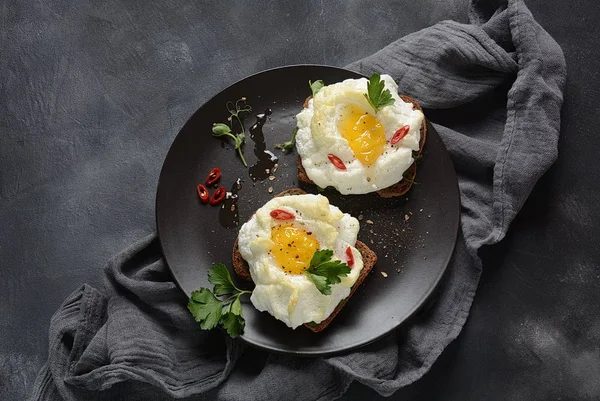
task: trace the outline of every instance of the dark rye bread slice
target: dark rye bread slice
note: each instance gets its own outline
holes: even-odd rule
[[[341,301],[327,319],[318,324],[310,323],[303,325],[315,333],[325,329],[339,312],[350,298],[354,294],[356,290],[364,281],[377,262],[377,256],[367,245],[360,241],[357,241],[355,246],[361,254],[363,259],[363,267],[355,283],[352,287],[349,295]],[[236,238],[233,248],[232,253],[233,268],[238,277],[250,281],[252,280],[250,274],[248,265],[240,253],[238,247],[238,239]],[[277,197],[281,196],[307,194],[303,190],[295,188],[283,192],[277,195]]]
[[[403,195],[407,193],[413,185],[416,175],[417,167],[414,161],[404,174],[404,179],[397,183],[389,187],[377,191],[378,195],[384,198],[389,198]],[[299,181],[308,184],[314,184],[307,175],[302,163],[300,156],[298,156],[297,164]],[[413,153],[415,157],[419,156],[422,152],[426,139],[427,128],[425,119],[424,119],[421,126],[420,132],[421,136],[419,144],[419,150]],[[422,112],[422,109],[418,103],[412,98],[402,95],[400,97],[403,101],[413,103],[413,108]],[[306,108],[310,97],[305,100],[304,107]]]

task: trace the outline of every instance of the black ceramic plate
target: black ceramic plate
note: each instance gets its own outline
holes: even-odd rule
[[[229,189],[238,177],[243,181],[238,204],[240,225],[274,195],[286,189],[298,187],[295,151],[284,155],[274,145],[289,139],[295,126],[295,117],[310,92],[308,81],[320,79],[332,83],[361,75],[343,69],[321,66],[292,66],[265,71],[241,80],[224,90],[198,109],[177,135],[166,157],[158,183],[156,207],[158,232],[165,258],[178,284],[188,294],[200,287],[209,287],[206,270],[214,263],[221,262],[231,266],[231,250],[239,228],[224,228],[219,221],[220,208],[200,204],[195,186],[202,182],[213,167],[220,167],[223,171],[222,184]],[[257,347],[279,352],[308,355],[321,355],[345,351],[369,343],[394,329],[413,315],[432,293],[442,277],[453,252],[459,223],[459,200],[457,180],[451,160],[437,133],[429,126],[424,156],[418,167],[417,183],[405,197],[384,200],[374,195],[356,196],[342,196],[334,191],[325,192],[331,203],[361,220],[359,238],[377,253],[379,260],[370,275],[327,329],[316,334],[303,327],[292,330],[266,313],[259,313],[246,298],[243,308],[247,326],[241,339]],[[224,121],[228,115],[225,104],[245,96],[254,111],[245,118],[247,130],[256,120],[256,115],[268,109],[272,111],[263,128],[266,147],[280,158],[274,180],[252,180],[230,143],[210,136],[213,122]],[[249,166],[256,163],[255,145],[248,132],[245,153]],[[316,188],[302,187],[309,192],[316,192]]]

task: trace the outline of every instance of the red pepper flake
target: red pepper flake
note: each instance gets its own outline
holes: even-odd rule
[[[208,204],[209,202],[209,192],[206,187],[202,184],[198,184],[197,187],[197,192],[199,197],[202,204]]]
[[[275,209],[270,212],[270,216],[275,219],[278,220],[288,220],[295,219],[295,215],[287,211],[280,209]]]
[[[220,180],[221,176],[221,169],[217,167],[211,170],[208,175],[205,182],[207,186],[211,186],[215,184]]]
[[[337,168],[341,170],[346,170],[346,167],[343,161],[338,157],[332,154],[328,154],[327,156],[330,162]]]
[[[210,200],[210,204],[214,206],[214,205],[218,205],[220,203],[225,199],[226,195],[227,192],[225,187],[221,186],[214,192]]]
[[[346,256],[348,257],[347,264],[350,268],[351,267],[354,265],[354,256],[351,247],[347,247],[346,251]]]
[[[405,125],[397,130],[392,137],[390,141],[391,144],[393,145],[397,143],[405,137],[408,133],[410,129],[410,125]]]

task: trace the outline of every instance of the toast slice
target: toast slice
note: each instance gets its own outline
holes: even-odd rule
[[[316,333],[321,331],[328,327],[332,320],[339,312],[350,298],[361,285],[375,265],[377,261],[377,256],[367,245],[360,241],[357,241],[355,246],[361,254],[363,259],[363,267],[355,283],[352,287],[349,295],[339,303],[329,317],[318,324],[312,323],[306,323],[304,326]],[[249,266],[243,258],[238,248],[238,241],[237,237],[233,246],[232,255],[233,268],[236,274],[242,279],[252,281],[249,270]],[[276,196],[294,195],[307,194],[303,190],[296,188],[282,192]]]
[[[413,163],[404,174],[404,179],[389,187],[377,191],[378,195],[384,198],[388,198],[405,195],[413,185],[416,175],[417,169],[416,162]],[[307,175],[302,163],[300,156],[298,156],[297,164],[298,170],[298,178],[301,182],[314,185],[314,184]],[[422,153],[426,140],[427,127],[426,126],[426,120],[424,119],[421,126],[420,133],[421,134],[418,151],[414,152],[414,156],[418,156]],[[403,101],[413,103],[413,109],[422,111],[421,106],[412,98],[402,95],[399,96]],[[307,107],[310,97],[308,97],[304,103],[304,107]]]

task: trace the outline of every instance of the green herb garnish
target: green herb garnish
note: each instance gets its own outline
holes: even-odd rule
[[[312,93],[313,98],[325,85],[323,80],[317,80],[313,82],[309,80],[309,85],[311,89]]]
[[[419,183],[418,182],[411,179],[407,176],[403,176],[403,180],[411,184],[415,185],[419,185]]]
[[[225,104],[230,115],[227,120],[230,124],[218,123],[214,123],[212,128],[213,136],[218,137],[226,136],[234,140],[234,147],[237,151],[245,167],[247,167],[246,161],[243,155],[243,151],[242,146],[245,140],[245,129],[242,117],[242,113],[248,113],[252,111],[252,107],[246,104],[246,98],[242,97],[234,103],[229,101]],[[239,132],[235,134],[234,125],[234,117],[237,122]]]
[[[380,108],[394,104],[395,100],[388,89],[385,89],[385,84],[378,73],[373,73],[371,76],[367,85],[367,94],[363,94],[373,108],[377,114]]]
[[[295,140],[298,130],[297,126],[293,131],[291,140],[281,143],[275,144],[275,149],[281,149],[285,153],[292,150],[295,145]],[[318,80],[313,82],[309,79],[309,85],[311,89],[312,94],[313,98],[325,85],[323,80]]]
[[[209,269],[208,276],[209,282],[214,285],[213,291],[207,288],[201,288],[192,292],[188,305],[189,310],[200,325],[201,330],[211,330],[219,324],[224,328],[231,337],[239,336],[243,331],[245,326],[240,299],[241,295],[251,293],[251,291],[244,290],[240,290],[234,283],[227,268],[224,264],[215,264]],[[231,295],[223,301],[216,297],[225,295]]]
[[[325,295],[331,295],[331,285],[336,284],[341,282],[340,277],[344,277],[348,275],[351,269],[347,264],[337,260],[332,260],[333,252],[332,250],[324,249],[315,252],[311,260],[309,268],[303,272],[315,285],[320,292]]]
[[[292,133],[292,139],[283,143],[275,144],[275,148],[280,149],[285,153],[292,150],[295,145],[295,140],[298,129],[299,128],[295,127]]]
[[[403,180],[411,184],[418,185],[419,185],[419,183],[411,178],[410,177],[411,173],[411,169],[409,167],[403,174]]]

